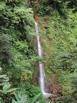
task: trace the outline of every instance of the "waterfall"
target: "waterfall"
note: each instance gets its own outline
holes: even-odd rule
[[[45,77],[44,64],[41,62],[39,62],[39,82],[41,90],[41,91],[44,97],[45,96],[47,98],[51,96],[51,94],[46,92],[45,91]],[[43,53],[40,40],[39,31],[39,27],[37,22],[35,22],[35,27],[36,33],[37,47],[38,56],[41,58],[43,57]]]

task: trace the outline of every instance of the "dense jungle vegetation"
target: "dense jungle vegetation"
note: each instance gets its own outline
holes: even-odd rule
[[[77,103],[77,0],[0,0],[0,103]],[[46,78],[46,82],[49,86],[50,90],[49,90],[52,94],[52,92],[58,96],[54,98],[48,98],[50,99],[46,101],[41,92],[40,87],[38,81],[38,65],[37,65],[40,60],[44,63],[45,67]],[[41,40],[41,42],[43,50],[43,54],[44,58],[43,59],[39,58],[36,52],[36,41],[35,24],[34,15],[38,15],[39,17],[39,28]],[[55,92],[55,87],[56,89],[57,92]]]

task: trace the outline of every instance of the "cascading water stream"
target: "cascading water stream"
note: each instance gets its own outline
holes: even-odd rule
[[[40,73],[39,78],[40,82],[39,80],[40,84],[40,85],[42,92],[44,92],[44,88],[45,90],[44,85],[45,85],[44,80],[45,73],[44,72],[44,66],[42,62],[39,62],[39,75]],[[38,51],[37,49],[39,57],[43,58],[42,57],[42,50],[40,42],[39,32],[38,27],[38,25],[35,21],[35,28],[36,32],[37,36],[36,34],[37,43],[37,47]]]
[[[40,86],[43,96],[47,97],[45,98],[51,97],[52,94],[45,92],[45,78],[44,65],[42,62],[39,62],[39,82]],[[38,55],[41,59],[43,57],[43,53],[40,40],[39,31],[38,23],[35,21],[35,28],[36,32],[37,46]]]

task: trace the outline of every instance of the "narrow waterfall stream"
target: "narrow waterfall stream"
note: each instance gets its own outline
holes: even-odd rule
[[[41,90],[42,93],[45,98],[51,97],[52,94],[45,92],[45,77],[44,64],[41,62],[39,62],[39,82]],[[43,57],[43,53],[41,45],[39,31],[39,27],[37,22],[35,22],[35,27],[36,33],[37,47],[38,56],[41,58]]]

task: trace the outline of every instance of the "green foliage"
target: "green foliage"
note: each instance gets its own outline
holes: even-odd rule
[[[12,88],[10,83],[9,82],[9,78],[5,75],[0,75],[0,95],[1,99],[3,102],[1,103],[5,103],[9,102],[7,103],[11,102],[13,97],[14,97],[14,93],[16,90],[16,88]]]
[[[42,16],[47,15],[53,14],[54,11],[57,11],[61,17],[62,17],[66,18],[67,14],[67,10],[68,8],[72,10],[74,12],[76,12],[77,10],[77,0],[41,0],[40,3],[40,7],[37,8],[39,8],[39,12]]]
[[[37,61],[37,57],[34,50],[33,43],[33,38],[35,34],[34,31],[34,24],[33,13],[32,8],[29,7],[27,3],[27,0],[26,1],[24,0],[1,0],[0,3],[0,49],[0,64],[3,69],[2,68],[2,73],[4,73],[8,74],[9,77],[11,82],[16,87],[23,81],[28,81],[32,80],[32,74],[34,70],[35,66],[35,62]],[[3,103],[10,103],[12,99],[13,95],[15,97],[16,95],[16,101],[14,98],[13,102],[16,103],[26,103],[27,101],[26,102],[27,94],[29,97],[29,94],[20,93],[18,90],[15,96],[13,93],[16,90],[13,88],[11,88],[9,81],[5,81],[7,82],[2,83],[2,87],[0,91],[0,94],[2,94],[1,100],[3,100]],[[34,90],[33,92],[32,90],[31,95],[33,95]],[[25,88],[24,86],[23,88]]]
[[[76,40],[77,32],[76,27],[77,29],[76,17],[77,19],[77,14],[72,14],[71,10],[70,12],[69,10],[68,18],[66,19],[61,18],[57,12],[55,12],[52,16],[51,18],[50,16],[48,23],[48,28],[44,31],[46,32],[42,32],[44,35],[45,36],[49,39],[47,40],[50,40],[52,44],[52,47],[51,47],[53,50],[51,54],[51,57],[49,57],[50,63],[50,67],[48,67],[54,70],[59,69],[65,70],[69,70],[70,72],[74,71],[77,67],[76,65],[77,59],[75,58],[77,58],[76,54],[77,46],[76,47],[77,42]]]
[[[34,55],[35,58],[34,49],[30,43],[33,38],[34,32],[34,24],[33,13],[32,9],[27,6],[27,2],[24,2],[24,0],[23,1],[19,0],[11,1],[13,0],[8,0],[4,1],[0,1],[0,48],[1,46],[0,53],[0,64],[3,68],[4,71],[8,72],[11,77],[12,73],[12,72],[16,75],[12,77],[14,77],[17,75],[13,72],[18,72],[16,73],[21,74],[21,70],[21,69],[25,69],[23,70],[22,71],[25,71],[27,68],[27,71],[31,72],[30,71],[31,67],[32,69],[32,64],[31,59]],[[18,76],[16,77],[18,78],[22,77],[20,76],[22,75]]]
[[[13,98],[12,103],[28,103],[27,97],[25,93],[23,92],[25,91],[17,91],[15,94],[15,101]]]
[[[44,2],[47,2],[45,1],[42,2],[45,3],[42,8],[43,10],[41,10],[42,16],[45,16],[40,18],[42,18],[40,23],[41,28],[45,28],[41,30],[42,37],[42,40],[43,48],[46,54],[45,55],[45,64],[47,75],[47,76],[51,81],[50,76],[54,73],[55,73],[60,77],[59,80],[60,83],[62,87],[62,94],[63,96],[61,101],[61,97],[59,101],[56,102],[61,103],[76,103],[76,97],[77,93],[76,88],[77,83],[76,83],[77,59],[77,15],[75,3],[77,3],[77,1],[67,0],[49,0],[49,4]],[[46,13],[46,11],[42,11],[46,8],[43,7],[48,7],[49,5],[49,8],[50,12],[48,12],[49,14]],[[70,4],[71,2],[71,6],[67,6]],[[75,92],[75,96],[74,94]]]

